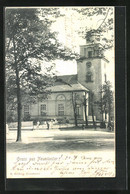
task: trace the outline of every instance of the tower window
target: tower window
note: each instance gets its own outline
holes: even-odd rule
[[[88,51],[88,58],[91,58],[92,56],[92,51]]]
[[[92,76],[91,75],[87,75],[86,78],[87,82],[91,82],[92,80]]]
[[[86,78],[86,82],[92,82],[92,72],[87,72]]]
[[[92,62],[87,62],[86,64],[87,68],[90,68],[92,64],[90,63]]]

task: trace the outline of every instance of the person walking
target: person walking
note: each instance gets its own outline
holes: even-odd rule
[[[50,126],[48,120],[46,123],[47,123],[47,130],[48,128],[48,131]]]
[[[39,126],[40,122],[38,120],[37,124],[37,128],[39,131]]]
[[[53,122],[55,121],[51,120],[51,121],[50,125],[51,124],[50,128],[53,129]]]

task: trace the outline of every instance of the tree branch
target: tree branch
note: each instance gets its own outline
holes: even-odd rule
[[[9,42],[7,48],[7,53],[9,51],[9,47],[11,42],[12,37],[11,39],[10,37]]]
[[[97,29],[101,28],[101,27],[105,21],[108,15],[110,8],[108,8],[106,15],[102,22]]]

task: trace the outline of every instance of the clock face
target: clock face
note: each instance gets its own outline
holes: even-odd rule
[[[90,68],[92,64],[90,63],[92,62],[87,62],[86,64],[88,69],[89,68]]]

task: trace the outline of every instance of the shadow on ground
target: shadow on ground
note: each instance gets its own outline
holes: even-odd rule
[[[103,135],[99,136],[91,136],[91,135],[74,137],[67,135],[66,136],[58,135],[47,137],[30,137],[30,143],[15,142],[7,143],[7,151],[12,152],[54,152],[59,152],[78,151],[88,151],[113,150],[114,148],[114,139],[112,134],[107,135],[109,136]],[[35,139],[35,142],[32,141]]]

